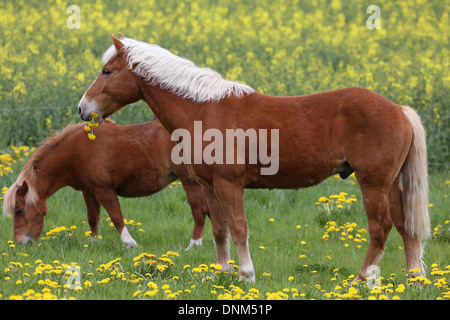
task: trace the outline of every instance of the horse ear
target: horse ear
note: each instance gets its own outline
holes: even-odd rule
[[[115,47],[117,52],[120,53],[122,48],[124,45],[113,33],[112,35],[113,43]]]
[[[121,36],[121,39],[126,37],[120,32],[119,31],[119,35]]]
[[[24,180],[22,184],[17,191],[17,194],[20,196],[25,196],[28,191],[28,185],[26,181]]]

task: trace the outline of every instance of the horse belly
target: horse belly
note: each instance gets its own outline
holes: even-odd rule
[[[126,177],[121,179],[120,183],[116,184],[116,192],[119,196],[126,197],[141,197],[150,195],[158,192],[165,188],[172,181],[176,180],[177,176],[171,177],[169,174],[165,175],[152,171],[146,174],[144,170],[138,175],[130,175]]]
[[[279,171],[273,175],[261,175],[258,168],[255,170],[248,170],[247,175],[247,188],[266,188],[291,189],[306,188],[318,184],[334,173],[338,165],[335,165],[340,161],[335,161],[334,164],[325,164],[318,161],[308,165],[300,163],[296,166],[280,164]]]

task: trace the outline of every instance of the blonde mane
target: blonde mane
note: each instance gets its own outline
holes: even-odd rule
[[[24,166],[15,182],[4,195],[3,210],[3,214],[6,216],[11,216],[15,210],[16,194],[18,189],[22,186],[23,182],[26,181],[28,186],[28,190],[25,197],[25,203],[27,207],[35,205],[39,199],[38,189],[37,170],[38,172],[37,166],[39,162],[44,156],[48,156],[52,149],[56,147],[60,142],[70,135],[81,129],[82,124],[70,124],[64,128],[62,132],[57,132],[42,141],[41,145],[34,153]]]
[[[154,44],[150,44],[128,38],[121,38],[121,42],[124,44],[123,51],[127,53],[127,67],[153,85],[158,85],[163,89],[168,90],[184,98],[190,99],[195,102],[206,102],[219,101],[230,96],[235,96],[240,97],[255,92],[251,87],[241,83],[224,79],[221,75],[208,68],[200,68],[190,61],[175,55],[169,51]],[[113,44],[104,54],[102,59],[103,65],[118,54]]]
[[[3,214],[8,217],[14,214],[15,209],[16,195],[18,190],[22,185],[24,181],[27,181],[28,187],[28,191],[25,197],[25,203],[27,207],[35,205],[39,199],[39,196],[35,187],[36,183],[36,174],[33,168],[33,163],[27,163],[22,170],[17,179],[14,183],[7,191],[4,196],[3,209]]]

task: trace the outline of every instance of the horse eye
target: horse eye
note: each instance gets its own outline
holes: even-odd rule
[[[17,209],[16,212],[17,215],[23,215],[25,210],[23,208],[21,209]]]
[[[102,70],[102,74],[104,75],[108,75],[111,74],[111,71],[105,68]]]

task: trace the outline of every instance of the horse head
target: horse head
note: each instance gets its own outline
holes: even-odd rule
[[[123,49],[124,45],[121,40],[112,35],[113,44],[105,53],[102,60],[104,64],[96,79],[86,92],[79,103],[78,110],[81,118],[85,121],[89,119],[92,112],[96,112],[99,116],[99,122],[102,123],[103,119],[130,103],[137,101],[141,98],[140,93],[139,78],[128,67],[126,53]]]
[[[36,240],[41,235],[44,225],[44,218],[47,212],[47,208],[45,200],[38,198],[36,192],[28,184],[25,180],[20,184],[15,184],[9,189],[5,195],[3,210],[5,215],[13,215],[14,223],[14,241],[19,242],[25,245],[30,243],[32,239]]]

